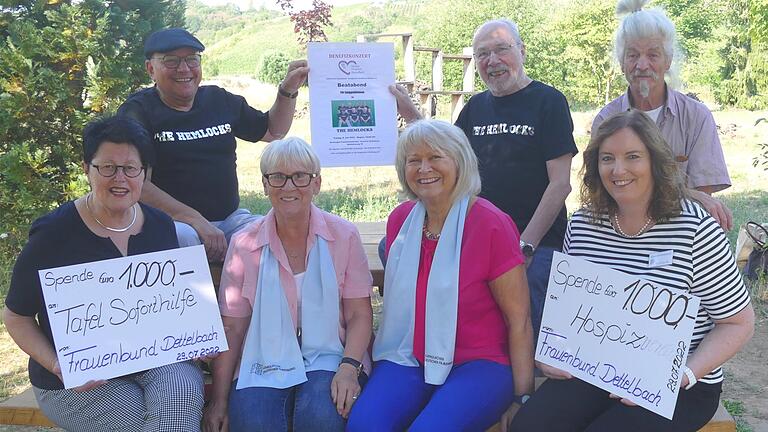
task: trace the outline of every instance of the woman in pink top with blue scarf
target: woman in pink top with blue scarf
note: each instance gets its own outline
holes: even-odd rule
[[[204,415],[204,431],[344,431],[346,418],[370,370],[367,354],[372,328],[371,292],[372,280],[360,236],[353,224],[317,208],[311,203],[321,186],[319,159],[307,143],[296,137],[270,143],[262,153],[261,162],[264,190],[274,207],[265,217],[239,232],[231,242],[225,262],[220,285],[220,307],[230,350],[221,354],[213,363],[213,393]]]
[[[432,431],[485,430],[505,415],[512,415],[533,390],[533,340],[524,260],[519,247],[519,234],[512,220],[487,200],[477,197],[481,187],[477,159],[464,133],[450,123],[434,120],[423,120],[410,125],[401,135],[397,146],[396,167],[401,185],[412,200],[399,205],[390,215],[387,225],[387,264],[385,272],[384,307],[373,349],[376,366],[364,392],[353,408],[347,427],[348,431]]]

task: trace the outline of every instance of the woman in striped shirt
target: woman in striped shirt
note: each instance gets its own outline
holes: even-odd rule
[[[538,365],[549,378],[516,416],[511,426],[512,431],[696,431],[710,420],[717,408],[723,379],[721,365],[739,351],[753,334],[754,314],[747,291],[737,268],[725,234],[714,219],[697,203],[687,199],[684,180],[669,149],[654,123],[641,111],[632,110],[615,115],[600,125],[584,153],[583,182],[581,190],[582,209],[573,214],[565,239],[564,252],[647,280],[662,286],[683,289],[701,299],[673,419],[669,420],[623,399],[615,399],[607,392],[578,379],[573,379],[567,372],[542,364]],[[669,257],[664,263],[652,262],[650,258],[662,252]]]

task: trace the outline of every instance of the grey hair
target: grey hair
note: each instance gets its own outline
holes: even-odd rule
[[[295,165],[300,167],[310,173],[320,173],[320,165],[319,158],[309,144],[301,138],[295,137],[290,137],[283,139],[270,142],[262,151],[260,163],[260,169],[262,174],[267,174],[271,173],[281,165]]]
[[[456,185],[450,196],[452,202],[464,195],[476,196],[481,190],[481,183],[478,166],[478,160],[464,132],[454,125],[444,121],[431,119],[416,121],[408,126],[401,134],[398,140],[395,165],[400,183],[407,196],[412,199],[417,199],[416,195],[407,183],[405,173],[408,152],[417,145],[424,144],[436,151],[443,153],[453,160],[457,166],[457,178]]]
[[[614,39],[614,56],[623,69],[625,49],[628,42],[639,39],[661,37],[665,54],[670,60],[672,65],[666,75],[669,79],[671,87],[678,87],[678,75],[679,64],[682,59],[682,54],[679,48],[675,26],[673,22],[668,18],[664,10],[659,7],[644,9],[649,0],[618,0],[616,13],[620,20]]]
[[[523,42],[520,36],[518,25],[514,22],[505,18],[501,19],[489,20],[478,26],[474,33],[472,42],[473,48],[480,33],[489,29],[498,27],[502,27],[508,30],[518,44]]]

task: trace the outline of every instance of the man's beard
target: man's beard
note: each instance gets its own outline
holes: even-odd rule
[[[647,81],[644,80],[640,82],[639,90],[640,94],[643,98],[648,98],[650,93],[650,87]]]
[[[650,85],[648,80],[642,78],[651,78],[654,82],[658,80],[658,75],[654,72],[649,73],[636,74],[632,76],[634,80],[640,80],[639,83],[638,90],[642,98],[648,98],[650,94]]]

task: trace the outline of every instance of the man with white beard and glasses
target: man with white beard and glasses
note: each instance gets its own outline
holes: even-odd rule
[[[654,120],[671,149],[681,171],[686,174],[688,191],[691,197],[702,205],[725,230],[731,230],[733,223],[731,210],[710,194],[729,188],[731,184],[713,116],[704,104],[670,87],[674,80],[673,60],[679,59],[675,26],[660,8],[643,9],[649,0],[618,0],[617,15],[622,17],[615,35],[614,53],[629,84],[627,92],[605,106],[594,119],[592,126],[593,132],[606,119],[616,113],[633,109],[642,110]]]

